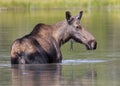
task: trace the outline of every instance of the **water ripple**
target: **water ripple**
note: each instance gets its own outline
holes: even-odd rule
[[[106,62],[106,60],[90,60],[86,59],[82,60],[80,59],[76,59],[78,60],[63,60],[62,62],[63,64],[76,63],[95,63]]]

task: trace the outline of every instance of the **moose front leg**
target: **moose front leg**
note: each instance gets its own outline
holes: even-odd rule
[[[60,50],[58,50],[57,57],[57,63],[61,63],[62,61],[62,54]]]

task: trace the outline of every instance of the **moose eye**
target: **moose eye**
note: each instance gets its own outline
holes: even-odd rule
[[[76,26],[77,29],[79,29],[79,26]]]
[[[80,26],[76,26],[76,29],[79,30],[82,28]]]
[[[76,30],[79,31],[80,30],[79,26],[76,26]]]
[[[76,29],[79,30],[81,29],[81,26],[76,26]]]

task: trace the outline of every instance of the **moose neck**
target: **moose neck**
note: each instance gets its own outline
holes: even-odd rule
[[[68,30],[69,28],[68,29],[68,24],[66,20],[59,22],[53,25],[54,29],[53,32],[53,36],[59,45],[60,48],[61,46],[61,45],[65,43],[71,38]]]

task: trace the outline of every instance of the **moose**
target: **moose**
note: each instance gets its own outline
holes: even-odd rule
[[[87,50],[92,50],[96,49],[97,45],[97,43],[95,39],[92,34],[85,30],[83,26],[82,26],[80,21],[82,17],[83,11],[80,11],[78,15],[74,16],[72,16],[70,11],[66,11],[65,13],[66,19],[63,20],[57,23],[51,25],[47,25],[42,23],[37,24],[30,33],[26,35],[21,38],[16,39],[13,43],[11,49],[11,64],[39,64],[56,63],[61,63],[62,61],[62,54],[60,49],[61,45],[62,45],[67,42],[71,39],[75,40],[77,42],[82,44],[86,46]]]

